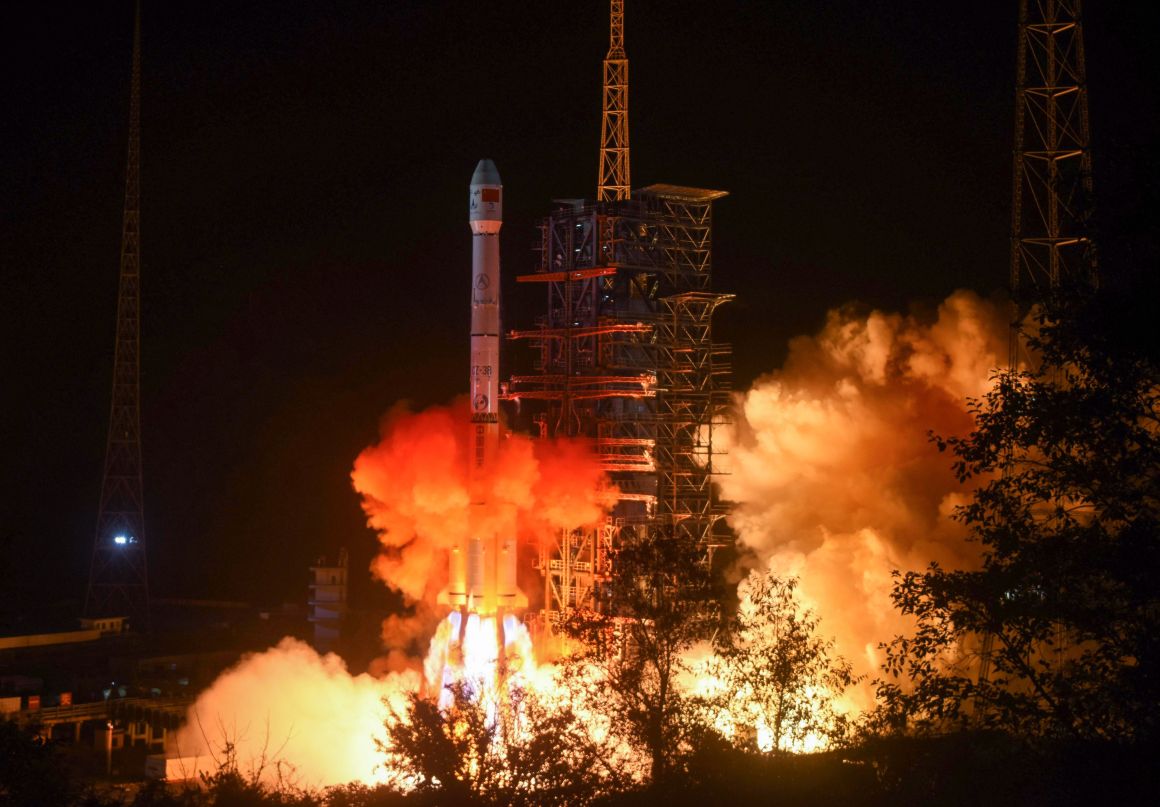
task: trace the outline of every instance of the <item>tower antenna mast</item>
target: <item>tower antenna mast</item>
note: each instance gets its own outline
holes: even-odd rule
[[[1097,287],[1099,278],[1096,250],[1091,236],[1092,176],[1086,71],[1081,18],[1081,0],[1019,0],[1013,165],[1010,288],[1015,307],[1009,335],[1009,369],[1031,364],[1022,327],[1032,307],[1063,286]],[[989,680],[995,634],[983,634],[977,680]],[[1067,636],[1056,635],[1057,653],[1061,653]]]
[[[1031,305],[1062,285],[1098,283],[1097,259],[1091,234],[1092,176],[1086,71],[1081,19],[1081,0],[1020,0],[1019,9],[1011,242],[1010,285],[1018,307],[1016,321],[1023,319]],[[1012,367],[1018,363],[1014,337],[1012,341]]]
[[[135,627],[147,630],[149,621],[149,602],[143,498],[140,428],[140,220],[139,197],[140,98],[140,5],[138,1],[135,14],[131,77],[129,128],[112,391],[106,452],[95,536],[84,612],[87,617],[127,616]]]
[[[628,105],[629,64],[624,49],[624,0],[610,0],[610,48],[603,62],[603,107],[597,201],[627,200],[631,194]]]

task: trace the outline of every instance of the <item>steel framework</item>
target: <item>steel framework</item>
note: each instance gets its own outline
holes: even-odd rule
[[[1033,363],[1033,358],[1026,353],[1022,326],[1032,306],[1063,285],[1098,287],[1099,273],[1092,223],[1093,184],[1085,58],[1081,16],[1081,0],[1019,0],[1013,165],[1010,283],[1015,307],[1009,338],[1009,368]],[[989,632],[980,638],[978,680],[989,680],[995,635]],[[1057,664],[1069,639],[1060,628],[1054,642]]]
[[[1096,256],[1091,236],[1092,179],[1088,103],[1080,0],[1020,0],[1013,166],[1012,229],[1010,283],[1021,314],[1047,290],[1065,283],[1096,283],[1098,279]]]
[[[617,201],[629,199],[631,193],[628,107],[629,64],[624,49],[624,0],[610,0],[610,46],[603,64],[602,121],[597,201]]]
[[[712,315],[718,306],[733,296],[712,292],[712,203],[726,192],[660,184],[630,191],[628,116],[628,63],[624,49],[624,0],[610,0],[610,47],[603,64],[603,112],[596,202],[561,200],[541,225],[539,271],[517,279],[546,286],[546,308],[533,329],[511,331],[508,338],[530,342],[538,352],[534,374],[512,376],[503,393],[507,401],[532,402],[540,436],[591,437],[602,467],[619,490],[618,501],[605,523],[593,529],[565,530],[540,551],[538,564],[544,579],[543,621],[548,628],[572,608],[609,609],[604,583],[610,575],[612,551],[620,544],[658,533],[681,538],[702,549],[706,564],[723,541],[725,507],[714,496],[715,429],[726,422],[730,376],[729,347],[712,339]]]
[[[140,220],[139,197],[140,92],[140,7],[135,16],[131,79],[129,129],[112,390],[106,453],[89,578],[84,609],[87,616],[126,615],[137,628],[148,629],[149,602],[142,480],[139,385],[140,311]]]
[[[712,203],[725,192],[657,184],[635,192],[629,200],[588,205],[582,202],[561,203],[541,224],[540,271],[518,280],[545,284],[546,310],[533,329],[512,331],[509,338],[529,341],[537,350],[536,373],[511,377],[505,395],[508,400],[537,402],[536,422],[542,435],[592,437],[602,466],[621,493],[607,522],[596,529],[563,532],[540,554],[539,565],[544,578],[544,617],[549,625],[572,607],[604,608],[601,583],[610,575],[610,551],[620,543],[657,531],[686,539],[704,550],[706,563],[721,544],[725,510],[714,494],[715,429],[726,422],[729,385],[729,346],[712,341],[712,315],[731,295],[713,293],[711,255]]]

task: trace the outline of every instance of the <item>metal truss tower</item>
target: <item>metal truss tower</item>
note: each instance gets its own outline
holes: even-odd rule
[[[725,506],[717,499],[712,482],[720,449],[714,430],[727,422],[731,371],[729,346],[712,340],[713,311],[733,296],[712,291],[712,204],[726,192],[660,184],[631,191],[629,183],[627,60],[623,48],[623,0],[611,0],[611,46],[605,61],[599,184],[596,201],[560,200],[541,226],[539,271],[518,278],[519,282],[544,284],[546,308],[533,328],[510,332],[509,339],[527,341],[537,350],[535,372],[510,378],[502,397],[528,407],[542,437],[586,437],[592,440],[602,467],[619,491],[619,499],[605,523],[594,529],[561,531],[552,546],[542,547],[538,563],[544,579],[542,620],[548,629],[572,608],[610,610],[606,588],[614,548],[656,534],[681,538],[702,550],[706,564],[725,542]]]
[[[1091,236],[1092,179],[1088,103],[1080,0],[1020,0],[1013,168],[1012,229],[1010,284],[1022,318],[1031,304],[1062,284],[1096,284],[1098,280],[1096,256]]]
[[[1070,286],[1098,287],[1099,275],[1092,223],[1093,182],[1085,56],[1081,19],[1081,0],[1019,0],[1013,165],[1010,283],[1014,306],[1009,343],[1009,368],[1032,364],[1021,328],[1032,307],[1054,290]],[[987,632],[980,640],[978,680],[989,680],[995,635]],[[1057,657],[1069,639],[1061,633],[1055,637]]]
[[[140,96],[140,7],[138,3],[135,16],[131,79],[129,129],[112,390],[107,445],[94,543],[84,612],[87,617],[126,616],[137,629],[149,628],[149,600],[142,481],[139,384],[140,340],[140,223],[139,194]]]
[[[540,271],[517,279],[546,285],[546,310],[533,329],[511,331],[509,338],[529,341],[537,350],[536,373],[511,376],[503,397],[534,408],[541,437],[591,437],[602,467],[621,493],[607,521],[596,529],[563,531],[538,559],[545,586],[543,616],[549,627],[571,608],[606,609],[602,585],[610,574],[613,548],[654,533],[681,538],[700,548],[707,564],[715,550],[729,541],[724,534],[726,509],[717,498],[712,483],[721,451],[715,430],[727,422],[731,371],[729,346],[712,340],[712,316],[717,307],[734,296],[713,292],[711,255],[712,203],[725,192],[669,185],[654,185],[635,191],[629,200],[591,204],[581,201],[561,203],[541,224]]]
[[[624,48],[624,0],[610,0],[610,48],[603,62],[603,83],[602,120],[597,201],[619,201],[628,199],[631,194],[628,105],[629,95],[629,65]]]

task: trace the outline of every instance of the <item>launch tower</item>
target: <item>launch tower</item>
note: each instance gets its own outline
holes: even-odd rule
[[[558,201],[540,226],[539,270],[517,280],[544,286],[545,308],[533,328],[511,332],[508,337],[530,343],[538,353],[534,374],[511,376],[505,397],[534,409],[541,436],[584,436],[593,438],[601,465],[621,492],[608,521],[596,530],[562,531],[552,546],[542,549],[538,563],[544,578],[543,615],[549,626],[571,608],[605,608],[602,585],[610,573],[610,552],[616,545],[654,533],[678,536],[703,550],[706,564],[724,542],[724,505],[717,500],[712,483],[720,448],[715,431],[726,421],[731,369],[729,346],[713,340],[712,319],[716,308],[734,296],[712,290],[712,205],[726,192],[664,184],[629,190],[628,107],[628,62],[623,49],[623,0],[611,0],[610,50],[604,64],[604,102],[597,201]]]

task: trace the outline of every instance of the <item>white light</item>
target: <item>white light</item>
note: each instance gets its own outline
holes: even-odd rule
[[[124,545],[128,543],[127,537],[123,535],[118,535],[113,538],[115,544],[120,545]]]

